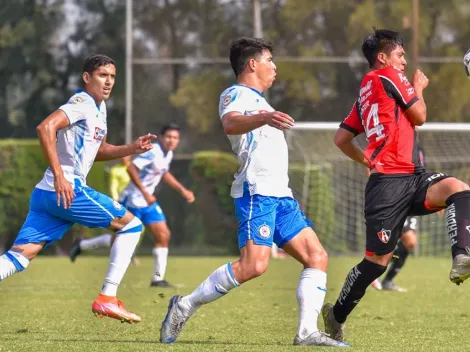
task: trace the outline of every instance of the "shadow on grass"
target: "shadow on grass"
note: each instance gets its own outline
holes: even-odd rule
[[[71,339],[63,338],[51,338],[44,336],[41,338],[28,336],[28,341],[57,342],[68,343],[66,342],[77,343],[128,343],[160,345],[165,345],[156,340],[152,341],[146,340],[132,340],[110,339],[87,339],[69,338]],[[183,340],[171,345],[240,345],[263,346],[268,346],[270,345],[275,346],[286,345],[281,342],[261,343],[242,341],[238,342],[228,341],[220,341],[210,339],[206,340],[195,340],[193,341]],[[4,341],[17,341],[23,339],[16,338],[17,334],[10,334],[0,334],[1,340]]]

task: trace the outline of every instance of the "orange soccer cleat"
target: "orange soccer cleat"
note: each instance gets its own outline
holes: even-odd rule
[[[102,318],[104,316],[119,320],[123,323],[126,322],[130,324],[135,323],[141,322],[141,318],[135,314],[130,312],[126,310],[122,301],[115,298],[117,297],[107,296],[100,294],[97,299],[93,303],[92,307],[92,311],[98,318],[98,316]]]

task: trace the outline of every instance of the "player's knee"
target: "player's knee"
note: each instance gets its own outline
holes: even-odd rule
[[[265,272],[266,272],[268,265],[268,260],[256,259],[245,265],[243,272],[244,280],[242,281],[246,281],[260,276]]]
[[[116,235],[120,235],[128,233],[139,233],[139,237],[143,229],[143,226],[141,220],[136,217],[133,217],[129,222],[123,226],[120,230],[116,231]]]
[[[328,255],[325,249],[321,247],[319,248],[314,248],[311,252],[306,261],[306,263],[302,263],[307,267],[315,267],[313,268],[322,267],[326,267],[326,266],[328,262]]]
[[[456,192],[461,192],[470,190],[470,189],[469,185],[464,182],[454,178],[449,179],[451,180],[448,185],[451,194],[458,193]]]
[[[264,260],[256,260],[254,265],[253,268],[253,277],[258,277],[265,273],[267,269],[268,265],[268,261]]]

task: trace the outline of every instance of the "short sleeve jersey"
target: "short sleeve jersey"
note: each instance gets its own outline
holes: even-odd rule
[[[66,104],[62,105],[59,109],[65,113],[70,123],[68,127],[58,131],[57,136],[57,152],[59,159],[65,178],[73,185],[86,186],[86,178],[93,164],[101,144],[107,133],[107,118],[106,105],[104,101],[98,106],[92,96],[82,90],[78,90],[69,100]],[[43,179],[38,183],[36,187],[44,190],[54,191],[54,177],[49,167],[45,173]]]
[[[157,186],[160,182],[164,174],[169,170],[171,162],[173,158],[173,152],[169,150],[166,154],[159,143],[155,143],[153,149],[139,155],[134,158],[133,163],[139,171],[139,176],[143,185],[148,193],[153,194]],[[125,205],[129,207],[136,208],[146,207],[148,205],[140,189],[131,181],[121,193],[121,194],[126,196],[121,196],[120,199],[125,199]]]
[[[239,135],[228,135],[232,150],[236,154],[240,167],[234,177],[231,190],[231,197],[236,198],[243,197],[244,187],[246,186],[251,195],[257,194],[265,196],[280,197],[292,197],[292,192],[288,186],[289,181],[288,174],[288,147],[283,132],[268,125],[264,125],[247,133]],[[255,89],[241,85],[234,85],[224,91],[221,95],[219,105],[219,112],[220,118],[230,112],[238,112],[248,119],[252,116],[265,112],[275,111],[267,102],[262,94]]]
[[[415,128],[408,118],[405,111],[418,101],[415,91],[402,71],[392,67],[389,67],[377,70],[372,70],[364,76],[361,84],[358,98],[349,114],[340,126],[349,131],[356,134],[366,133],[368,144],[364,154],[370,163],[371,168],[375,168],[379,173],[388,174],[405,174],[420,173],[424,171],[420,158]]]

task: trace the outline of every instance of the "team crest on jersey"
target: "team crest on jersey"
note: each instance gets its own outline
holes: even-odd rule
[[[113,201],[113,206],[116,208],[114,209],[121,210],[123,206],[118,202],[114,200]]]
[[[382,230],[378,232],[378,238],[384,243],[388,243],[390,239],[391,235],[391,231],[382,228]]]
[[[103,139],[106,135],[106,130],[104,130],[98,127],[95,127],[94,139],[99,141],[103,140]]]
[[[223,100],[223,105],[226,106],[231,102],[232,98],[230,94],[226,96],[225,96]]]
[[[260,236],[267,239],[268,238],[271,236],[271,231],[270,227],[266,224],[261,225],[258,230]]]
[[[71,102],[73,104],[78,104],[83,102],[83,98],[79,96],[75,97]]]

